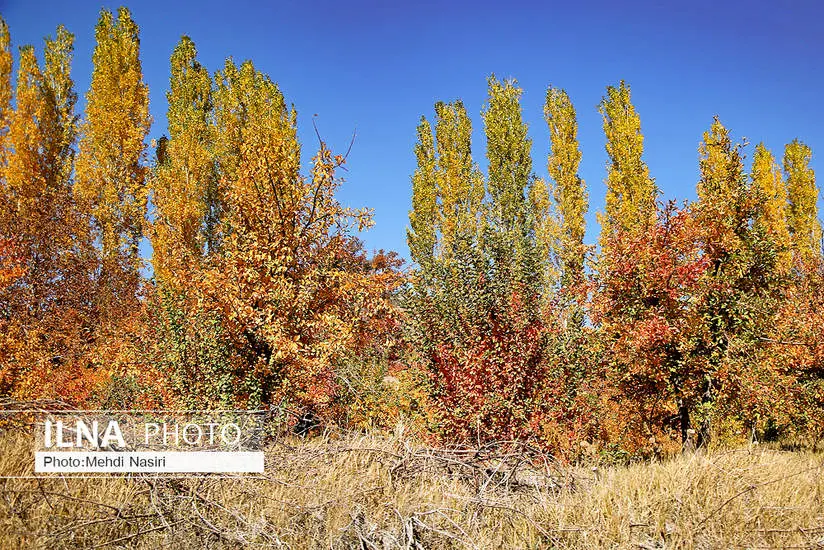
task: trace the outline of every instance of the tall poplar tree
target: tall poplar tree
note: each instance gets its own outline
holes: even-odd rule
[[[7,339],[4,345],[11,354],[2,358],[0,387],[7,391],[13,386],[25,395],[43,395],[46,387],[54,381],[54,368],[70,362],[82,344],[82,334],[89,313],[88,262],[91,249],[90,235],[73,199],[71,181],[76,133],[75,94],[70,73],[74,36],[60,25],[54,38],[48,37],[45,42],[45,61],[42,70],[32,46],[21,47],[15,99],[15,107],[6,137],[9,147],[4,175],[3,208],[0,217],[0,239],[9,238],[17,243],[23,268],[16,285],[1,290],[0,301],[10,306],[15,313],[11,321],[2,331]]]
[[[417,167],[412,177],[412,209],[409,214],[410,220],[410,227],[407,231],[407,240],[412,260],[422,266],[432,260],[435,248],[438,207],[436,180],[436,164],[434,138],[431,126],[424,116],[417,127],[418,140],[415,146],[415,154],[417,162]]]
[[[186,281],[186,268],[195,266],[206,252],[213,252],[217,245],[216,220],[218,211],[215,168],[213,153],[214,131],[212,120],[212,81],[208,72],[196,59],[197,52],[193,41],[188,36],[183,36],[171,56],[171,72],[167,114],[169,138],[161,141],[158,149],[157,162],[151,181],[156,212],[152,235],[154,273],[157,278],[173,286]]]
[[[408,233],[408,242],[413,259],[419,264],[415,274],[415,291],[409,295],[411,308],[419,312],[432,305],[440,309],[439,315],[442,326],[459,331],[470,328],[471,322],[460,324],[457,319],[479,319],[484,317],[484,307],[473,300],[479,293],[469,293],[469,288],[477,289],[485,263],[480,241],[484,192],[484,179],[472,157],[471,146],[472,125],[463,103],[459,100],[451,103],[437,102],[432,126],[424,116],[418,127],[418,140],[415,150],[418,166],[412,177],[413,191],[413,208],[409,214],[411,227]],[[425,330],[419,334],[423,348],[438,340],[438,336]],[[432,325],[428,320],[422,320],[417,326]]]
[[[609,236],[618,231],[642,231],[655,222],[658,189],[642,157],[644,140],[639,116],[631,102],[630,88],[622,80],[617,87],[609,86],[606,94],[599,106],[599,111],[603,117],[603,127],[607,138],[606,149],[609,156],[605,216],[602,222],[603,230],[602,235]]]
[[[486,238],[483,245],[484,251],[490,258],[503,289],[515,282],[526,285],[525,291],[536,297],[540,292],[536,251],[533,232],[534,221],[529,201],[534,180],[531,155],[532,141],[528,136],[528,126],[523,120],[520,98],[522,90],[513,79],[501,82],[492,75],[488,81],[488,98],[482,113],[487,141],[486,154],[488,162],[487,188],[489,195],[489,202],[486,209]]]
[[[56,261],[60,258],[59,249],[66,251],[81,240],[71,195],[71,176],[76,132],[76,117],[74,113],[76,98],[70,73],[74,36],[61,26],[57,30],[56,38],[47,38],[45,42],[45,65],[41,71],[33,46],[21,47],[16,93],[16,109],[13,114],[7,137],[10,147],[7,170],[5,175],[7,196],[11,199],[11,218],[16,219],[18,233],[30,236],[24,240],[32,246],[41,247],[51,253],[33,253],[32,257],[41,259],[45,264],[33,267],[33,272],[41,272],[47,281],[56,274],[47,274],[54,265],[48,265],[47,258]]]
[[[436,186],[440,203],[440,211],[437,219],[440,236],[440,253],[449,256],[456,250],[477,237],[479,219],[484,192],[483,179],[472,158],[471,147],[472,126],[464,104],[459,100],[451,103],[438,102],[435,106],[435,135],[437,158],[437,167],[435,173]]]
[[[739,144],[733,145],[728,131],[716,116],[709,131],[704,133],[703,140],[699,148],[701,178],[697,186],[699,218],[705,231],[705,251],[718,271],[723,267],[732,254],[741,248],[748,221],[748,183],[744,173],[742,157]]]
[[[491,223],[503,232],[522,232],[528,223],[526,201],[532,178],[531,140],[528,136],[528,129],[522,118],[520,99],[522,91],[514,80],[508,80],[502,83],[493,76],[488,80],[488,98],[483,114],[487,142],[488,176],[487,184],[490,200]]]
[[[758,395],[757,386],[766,378],[758,373],[762,363],[748,359],[764,347],[760,339],[770,325],[781,290],[780,247],[780,195],[770,157],[762,147],[758,149],[752,184],[744,171],[741,145],[732,143],[729,131],[716,116],[699,149],[701,177],[697,187],[698,200],[694,207],[703,257],[707,267],[701,287],[692,297],[700,323],[689,354],[689,362],[698,391],[701,426],[698,443],[709,441],[712,420],[719,400],[728,403],[738,395]]]
[[[549,174],[554,183],[552,187],[552,194],[556,204],[560,221],[560,241],[557,253],[562,267],[562,286],[571,286],[582,282],[584,275],[584,264],[586,248],[583,242],[585,234],[585,216],[588,209],[588,199],[585,183],[577,173],[581,157],[577,136],[578,125],[575,110],[566,92],[561,89],[548,87],[544,111],[546,121],[549,126],[551,145],[548,161]]]
[[[93,218],[101,245],[103,304],[110,304],[117,300],[120,292],[124,298],[135,293],[140,267],[139,246],[143,233],[147,201],[145,154],[145,141],[151,122],[148,107],[148,89],[143,80],[140,58],[139,30],[127,8],[120,7],[116,17],[107,9],[102,10],[95,31],[96,44],[93,56],[93,70],[90,89],[86,97],[86,108],[76,168],[76,189]]]
[[[10,207],[5,174],[8,150],[7,137],[13,112],[11,108],[11,101],[13,94],[12,82],[13,62],[9,29],[1,14],[0,17],[0,218],[6,218]],[[0,253],[3,257],[0,261],[0,290],[9,285],[20,268],[12,258],[16,256],[17,245],[12,242],[12,237],[5,235],[0,235]]]
[[[763,143],[759,143],[755,148],[751,171],[752,192],[756,203],[755,222],[760,226],[775,248],[777,269],[783,273],[788,272],[791,264],[791,254],[790,239],[787,218],[787,211],[788,201],[786,189],[780,170],[772,153],[765,147]]]
[[[783,164],[789,202],[788,214],[787,218],[794,252],[804,263],[819,259],[821,252],[822,227],[817,214],[818,189],[816,185],[814,170],[809,166],[812,156],[811,148],[797,139],[786,145],[784,153]]]

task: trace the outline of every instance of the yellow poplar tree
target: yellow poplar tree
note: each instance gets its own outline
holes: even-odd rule
[[[536,247],[533,232],[535,207],[528,202],[534,180],[531,155],[532,141],[528,136],[528,126],[523,120],[520,98],[522,91],[513,78],[502,83],[493,76],[488,79],[488,98],[482,113],[487,141],[486,154],[488,162],[487,188],[489,193],[489,202],[486,209],[486,226],[484,250],[505,280],[529,285],[528,292],[538,296],[544,273],[539,264],[543,258],[535,255],[540,252],[540,247]]]
[[[0,216],[5,217],[9,208],[5,177],[5,168],[7,160],[7,136],[12,115],[11,100],[13,94],[12,85],[13,60],[9,28],[0,14]],[[18,244],[13,243],[10,236],[0,235],[0,290],[5,289],[16,279],[22,268],[16,262]]]
[[[488,97],[483,116],[487,141],[488,179],[487,185],[489,190],[492,222],[504,232],[516,231],[525,224],[526,208],[526,196],[532,177],[531,140],[527,136],[528,129],[522,118],[520,99],[522,91],[513,79],[502,83],[493,76],[488,81]]]
[[[56,374],[66,374],[57,367],[76,362],[85,341],[84,328],[88,326],[88,262],[91,250],[90,234],[73,200],[71,184],[76,128],[74,109],[76,98],[70,73],[74,36],[61,26],[57,30],[55,38],[47,38],[45,44],[45,63],[42,71],[32,46],[21,47],[14,111],[6,138],[9,146],[3,189],[4,206],[0,220],[0,239],[11,236],[19,245],[20,259],[24,268],[19,274],[18,284],[4,289],[0,302],[6,303],[16,313],[2,329],[7,353],[0,366],[0,387],[21,396],[54,395],[59,383]]]
[[[452,257],[458,248],[477,239],[483,198],[485,193],[483,177],[471,157],[471,122],[463,103],[459,100],[452,103],[436,102],[434,125],[423,116],[418,126],[418,141],[415,147],[417,167],[412,177],[413,189],[413,207],[409,214],[411,227],[407,232],[410,250],[413,259],[421,266],[430,258]]]
[[[697,187],[699,220],[705,233],[705,250],[711,260],[719,265],[733,253],[741,249],[742,245],[741,239],[746,230],[748,210],[748,185],[743,169],[743,163],[739,144],[733,145],[728,131],[716,115],[709,131],[704,133],[702,142],[699,148],[701,178]]]
[[[70,179],[76,130],[76,117],[74,113],[76,98],[70,73],[74,36],[60,25],[55,39],[47,38],[45,44],[45,66],[42,72],[32,46],[21,47],[16,93],[16,109],[12,116],[7,138],[10,148],[6,173],[6,195],[12,199],[13,216],[19,223],[18,232],[35,235],[29,242],[52,250],[52,254],[35,254],[41,258],[57,256],[56,248],[70,249],[77,240],[72,223],[74,219]],[[46,266],[42,265],[38,269],[48,279]]]
[[[560,221],[560,241],[557,253],[562,267],[562,284],[569,286],[583,281],[586,248],[583,242],[585,234],[585,216],[588,209],[588,199],[585,183],[578,175],[578,169],[581,157],[577,136],[578,125],[575,110],[565,90],[550,87],[547,91],[544,113],[550,132],[551,148],[548,160],[549,175],[553,181],[552,194],[556,204]]]
[[[437,193],[435,173],[436,169],[435,146],[431,126],[424,116],[417,127],[418,141],[415,146],[415,154],[417,162],[417,167],[412,177],[412,209],[409,214],[410,220],[410,227],[407,231],[407,240],[412,259],[421,266],[432,259],[436,240],[437,210]]]
[[[817,216],[817,209],[818,189],[816,185],[814,170],[809,166],[812,155],[811,148],[797,139],[786,145],[783,162],[789,203],[787,219],[794,252],[804,263],[816,260],[820,257],[821,249],[822,228]]]
[[[173,285],[186,282],[186,270],[200,260],[207,251],[213,251],[216,245],[214,237],[215,230],[212,215],[217,207],[214,203],[216,188],[214,160],[212,152],[214,129],[211,119],[212,109],[212,81],[208,72],[196,59],[196,47],[189,37],[183,36],[171,56],[170,89],[167,93],[168,107],[167,114],[169,139],[162,139],[158,148],[157,164],[151,179],[154,203],[156,210],[152,236],[154,273],[158,280]]]
[[[435,106],[435,135],[437,156],[437,166],[435,172],[435,180],[440,202],[439,214],[437,218],[440,234],[439,253],[449,255],[459,241],[463,243],[466,238],[472,239],[476,236],[484,193],[483,179],[477,167],[473,162],[471,151],[471,122],[464,105],[460,100],[449,104],[438,102]]]
[[[606,94],[599,106],[599,111],[603,117],[603,127],[607,138],[606,149],[609,156],[605,216],[602,222],[604,236],[609,236],[618,231],[642,231],[655,221],[658,190],[654,180],[650,177],[648,167],[642,159],[644,138],[641,132],[640,118],[631,102],[630,88],[622,80],[617,87],[609,86]]]
[[[752,173],[749,178],[744,171],[740,144],[733,144],[729,130],[715,117],[699,148],[701,177],[697,187],[698,201],[693,206],[697,223],[698,237],[706,267],[698,287],[690,298],[697,315],[687,365],[702,376],[693,378],[702,403],[698,411],[702,419],[698,442],[707,442],[711,432],[711,423],[718,407],[729,406],[736,395],[757,394],[758,388],[771,374],[762,368],[764,364],[749,358],[764,348],[758,339],[768,328],[782,293],[782,269],[780,253],[782,193],[771,155],[762,147],[758,147]]]
[[[752,190],[758,202],[758,207],[756,213],[756,222],[762,225],[764,230],[776,248],[777,258],[777,267],[782,274],[788,272],[791,264],[791,252],[789,231],[787,221],[787,194],[780,170],[772,153],[765,147],[763,143],[759,143],[755,149],[751,171]]]
[[[127,9],[121,6],[116,17],[108,10],[102,10],[95,30],[96,44],[94,51],[92,81],[86,100],[86,109],[76,168],[76,190],[93,217],[102,248],[103,271],[102,276],[103,304],[112,303],[122,291],[124,297],[133,295],[137,285],[140,263],[138,248],[142,237],[147,202],[145,155],[145,140],[151,121],[148,109],[148,89],[143,80],[139,51],[138,28]]]

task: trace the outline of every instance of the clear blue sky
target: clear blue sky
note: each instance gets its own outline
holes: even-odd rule
[[[595,211],[603,209],[606,156],[598,104],[606,86],[624,78],[630,85],[646,139],[646,160],[666,198],[694,199],[697,176],[698,143],[716,113],[738,138],[747,137],[752,145],[763,140],[779,157],[785,144],[796,136],[813,147],[813,164],[824,183],[824,119],[821,100],[824,87],[824,2],[813,0],[736,2],[699,0],[673,2],[591,1],[438,3],[418,0],[411,2],[256,2],[203,0],[196,2],[132,2],[129,6],[141,30],[141,54],[154,120],[151,138],[164,134],[169,55],[182,33],[190,35],[197,44],[200,60],[212,71],[220,69],[226,56],[251,60],[274,79],[297,109],[307,161],[315,144],[310,118],[317,112],[319,130],[333,148],[343,153],[354,129],[358,131],[340,198],[348,205],[374,207],[376,226],[363,236],[368,248],[394,249],[407,256],[405,239],[416,125],[421,114],[431,115],[434,101],[463,98],[476,124],[472,150],[483,168],[484,142],[480,118],[488,74],[517,78],[525,91],[522,104],[532,134],[536,174],[545,176],[548,135],[541,108],[548,84],[566,89],[577,109],[583,158],[580,170],[590,192],[589,243],[596,239]],[[101,5],[116,9],[119,3],[0,0],[0,11],[9,24],[14,46],[33,42],[42,53],[42,38],[62,22],[77,36],[73,74],[81,97],[89,86],[94,25]]]

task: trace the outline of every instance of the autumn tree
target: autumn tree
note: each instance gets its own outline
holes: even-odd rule
[[[369,260],[354,233],[372,225],[370,211],[343,208],[334,196],[342,181],[334,173],[346,161],[342,155],[333,155],[321,140],[308,177],[300,173],[301,147],[297,139],[297,115],[275,83],[248,61],[238,66],[230,60],[216,76],[217,89],[214,94],[220,190],[226,208],[219,224],[222,238],[218,253],[209,258],[199,286],[203,303],[218,315],[228,342],[253,378],[254,386],[238,389],[238,399],[268,403],[282,398],[313,411],[328,410],[340,391],[339,366],[365,348],[387,337],[386,332],[375,330],[380,320],[392,315],[391,294],[399,284],[394,257],[380,253]]]
[[[418,165],[413,177],[413,209],[410,213],[411,228],[408,233],[408,242],[413,259],[417,262],[415,292],[407,296],[413,312],[429,311],[426,318],[421,317],[412,329],[424,356],[429,356],[444,334],[441,330],[461,330],[467,326],[474,326],[484,314],[472,302],[456,299],[461,295],[468,298],[478,295],[477,282],[486,266],[480,247],[481,220],[485,190],[483,177],[472,157],[471,146],[472,125],[463,102],[456,101],[452,103],[436,102],[433,125],[423,117],[418,127],[418,142],[415,147]],[[441,316],[443,323],[429,324],[429,314]],[[459,318],[474,319],[466,324],[458,323]]]
[[[787,287],[762,344],[763,349],[756,359],[764,364],[774,373],[775,383],[764,386],[763,390],[770,398],[769,406],[762,407],[762,415],[766,422],[761,427],[761,436],[792,436],[798,441],[808,441],[813,449],[824,437],[824,270],[819,268],[796,277]]]
[[[658,190],[654,180],[650,177],[648,167],[642,158],[644,140],[641,130],[640,118],[631,102],[630,88],[622,80],[617,87],[611,86],[607,87],[607,94],[600,103],[599,110],[603,117],[603,127],[607,138],[606,149],[609,157],[607,181],[606,208],[602,221],[602,239],[615,232],[641,230],[651,225],[655,221]]]
[[[528,223],[528,211],[526,207],[527,191],[533,178],[531,153],[532,141],[528,136],[528,129],[522,118],[520,99],[522,91],[512,79],[502,83],[493,76],[488,81],[489,95],[482,114],[487,142],[488,177],[487,186],[490,197],[489,223],[504,232],[515,231]]]
[[[171,72],[167,115],[169,139],[163,138],[158,146],[156,166],[151,178],[152,198],[156,210],[154,218],[152,238],[153,255],[152,260],[155,277],[175,289],[187,280],[187,270],[197,265],[207,252],[214,252],[217,245],[217,222],[220,206],[217,197],[217,183],[213,150],[215,140],[214,133],[212,97],[212,80],[207,70],[197,61],[195,45],[189,37],[183,36],[171,56]]]
[[[803,263],[810,263],[820,258],[822,242],[822,228],[817,216],[818,187],[816,187],[814,170],[809,166],[812,157],[811,148],[797,139],[786,145],[784,153],[783,165],[789,202],[787,220],[791,236],[794,253]]]
[[[488,163],[487,187],[489,198],[486,210],[483,249],[495,271],[493,276],[502,287],[503,295],[516,290],[531,303],[541,297],[543,281],[533,231],[535,225],[534,208],[529,201],[534,196],[530,191],[536,179],[533,173],[531,153],[532,141],[528,136],[528,126],[523,120],[520,98],[522,91],[514,80],[500,81],[493,76],[488,81],[488,98],[482,113],[487,143],[486,152]]]
[[[422,117],[417,129],[418,140],[414,149],[417,162],[417,167],[412,178],[412,209],[409,214],[410,220],[410,226],[407,230],[407,240],[412,260],[421,266],[429,264],[435,253],[436,236],[438,225],[438,192],[435,175],[437,167],[434,139],[431,126],[426,118]]]
[[[15,99],[15,106],[7,136],[6,164],[3,174],[3,206],[0,215],[0,240],[11,241],[19,263],[18,277],[3,289],[2,301],[15,313],[3,319],[6,354],[2,367],[2,391],[28,396],[48,395],[57,396],[85,351],[88,330],[94,319],[94,312],[89,301],[91,293],[89,274],[93,268],[90,234],[85,219],[76,207],[71,186],[77,121],[73,110],[77,99],[70,74],[74,36],[60,25],[54,38],[46,38],[44,61],[42,70],[32,46],[21,47]]]
[[[760,370],[760,364],[745,359],[758,349],[780,295],[782,276],[779,255],[781,249],[780,234],[767,222],[781,199],[763,195],[760,178],[751,184],[743,169],[743,158],[740,145],[732,143],[729,132],[716,116],[699,149],[701,177],[698,186],[698,201],[695,206],[696,215],[701,227],[701,246],[709,267],[700,291],[693,299],[701,315],[693,345],[692,360],[702,364],[701,398],[696,411],[700,420],[699,443],[708,441],[711,434],[711,421],[720,406],[727,406],[742,413],[754,408],[754,403],[740,406],[769,373]],[[763,151],[759,153],[756,177],[765,159]],[[741,418],[748,423],[753,419]]]
[[[433,126],[423,117],[418,127],[418,141],[415,147],[418,166],[412,177],[413,200],[408,241],[413,260],[419,264],[415,274],[417,291],[407,297],[416,305],[411,308],[416,312],[433,307],[450,303],[450,308],[440,310],[445,325],[459,327],[455,317],[476,318],[480,311],[470,304],[437,293],[447,289],[455,295],[475,296],[475,285],[484,265],[479,243],[481,217],[485,190],[483,178],[472,157],[471,148],[472,125],[463,102],[458,101],[451,103],[435,103],[435,116]],[[425,355],[432,353],[433,348],[443,335],[437,325],[429,325],[428,317],[415,325],[421,329],[416,338]],[[438,295],[429,303],[429,291]],[[473,293],[466,295],[471,287]]]
[[[648,430],[678,426],[683,442],[697,425],[697,445],[706,444],[714,430],[713,419],[736,420],[752,426],[770,397],[758,388],[777,381],[763,361],[751,361],[758,355],[781,293],[783,272],[780,263],[782,210],[780,184],[768,152],[759,146],[751,179],[744,173],[741,145],[733,144],[728,130],[716,118],[700,145],[700,177],[697,202],[679,211],[670,206],[660,213],[656,225],[644,232],[623,229],[609,238],[599,266],[596,321],[611,341],[613,367],[610,374],[626,396],[638,406],[639,418]]]
[[[608,347],[606,385],[613,390],[615,422],[620,426],[620,432],[608,437],[618,441],[623,448],[636,452],[653,453],[678,429],[681,440],[686,441],[691,425],[691,416],[700,388],[702,377],[701,364],[690,360],[695,328],[700,315],[692,298],[698,293],[708,266],[707,258],[702,255],[699,237],[699,223],[690,208],[678,208],[671,202],[664,207],[653,226],[644,232],[621,230],[609,236],[605,244],[608,251],[601,259],[596,277],[597,291],[594,296],[593,319]]]
[[[465,107],[460,100],[450,104],[440,102],[436,104],[435,130],[438,159],[438,168],[435,173],[435,184],[439,192],[440,206],[439,225],[441,253],[448,256],[463,246],[477,238],[482,201],[485,193],[483,178],[472,158],[471,149],[471,138],[472,126]]]
[[[562,269],[562,286],[569,287],[581,284],[584,279],[584,267],[586,248],[584,244],[585,228],[585,216],[588,209],[588,199],[585,183],[577,173],[581,157],[577,136],[578,125],[575,110],[566,92],[562,89],[549,87],[546,94],[544,113],[550,132],[550,152],[548,160],[549,175],[553,182],[552,195],[557,205],[558,217],[560,221],[560,236],[557,251]]]
[[[777,268],[784,272],[788,272],[792,262],[789,231],[787,216],[788,204],[787,191],[779,168],[772,153],[761,143],[756,146],[753,157],[751,172],[752,193],[757,204],[755,223],[759,224],[767,237],[771,240],[775,247]]]
[[[85,119],[81,127],[81,137],[76,169],[76,187],[79,198],[83,201],[93,218],[101,248],[102,270],[100,277],[102,292],[101,299],[105,310],[134,294],[138,285],[140,264],[139,245],[142,238],[147,201],[145,154],[145,141],[151,121],[148,109],[148,87],[143,83],[138,28],[127,9],[121,6],[116,15],[106,9],[102,10],[95,31],[96,43],[93,56],[93,69],[90,89],[86,97]]]
[[[763,349],[757,360],[768,366],[780,382],[771,386],[783,390],[770,392],[770,405],[761,415],[769,420],[771,435],[793,435],[801,439],[809,439],[813,445],[824,436],[821,426],[824,412],[824,333],[821,320],[822,304],[824,300],[824,273],[821,254],[821,227],[817,215],[816,204],[819,192],[815,182],[815,175],[809,164],[811,160],[811,149],[796,139],[785,147],[783,164],[786,181],[786,224],[788,228],[788,247],[794,269],[783,289],[782,298],[762,341]]]

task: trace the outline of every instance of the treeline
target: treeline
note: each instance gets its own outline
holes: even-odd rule
[[[606,203],[598,249],[584,243],[588,193],[579,173],[576,111],[564,90],[548,88],[544,115],[549,128],[548,180],[536,178],[517,83],[491,78],[483,112],[488,169],[485,175],[472,158],[470,116],[462,102],[436,104],[433,121],[423,118],[418,127],[408,242],[414,266],[404,272],[395,253],[367,254],[356,234],[372,224],[369,210],[346,209],[334,198],[345,156],[332,153],[320,138],[308,174],[302,173],[296,113],[273,81],[247,61],[211,73],[197,61],[196,45],[184,35],[171,55],[167,135],[147,145],[151,123],[140,61],[138,28],[124,7],[116,14],[103,10],[97,25],[92,78],[83,117],[78,116],[71,72],[74,36],[61,26],[45,43],[41,61],[30,45],[18,49],[15,87],[10,30],[0,25],[0,396],[58,398],[87,407],[182,408],[284,406],[350,426],[390,427],[401,419],[425,433],[451,440],[531,439],[565,457],[598,451],[647,455],[741,436],[818,438],[824,435],[824,283],[816,188],[809,147],[795,140],[784,148],[783,168],[763,145],[757,145],[747,174],[743,150],[716,118],[702,140],[697,202],[665,205],[643,159],[643,136],[627,85],[610,86],[600,105],[609,157]],[[146,279],[139,246],[145,237],[152,243],[151,278]]]
[[[643,159],[641,124],[625,82],[608,89],[600,104],[608,156],[607,191],[598,250],[584,244],[587,189],[577,170],[582,156],[578,145],[576,113],[564,90],[549,87],[544,110],[551,141],[547,160],[550,182],[535,177],[516,82],[491,79],[483,114],[488,172],[484,177],[473,160],[470,148],[471,122],[462,102],[436,104],[433,124],[423,117],[418,128],[409,247],[417,266],[410,277],[408,314],[412,348],[431,374],[431,402],[442,429],[461,438],[486,437],[537,438],[551,447],[574,454],[596,442],[617,452],[663,453],[683,443],[701,446],[714,436],[731,441],[744,435],[768,438],[791,434],[815,442],[824,435],[824,319],[822,315],[822,233],[816,207],[818,195],[809,147],[796,140],[785,146],[782,169],[764,144],[756,145],[750,172],[745,173],[743,145],[732,143],[729,132],[716,117],[700,143],[700,176],[695,203],[660,203],[660,193]]]

